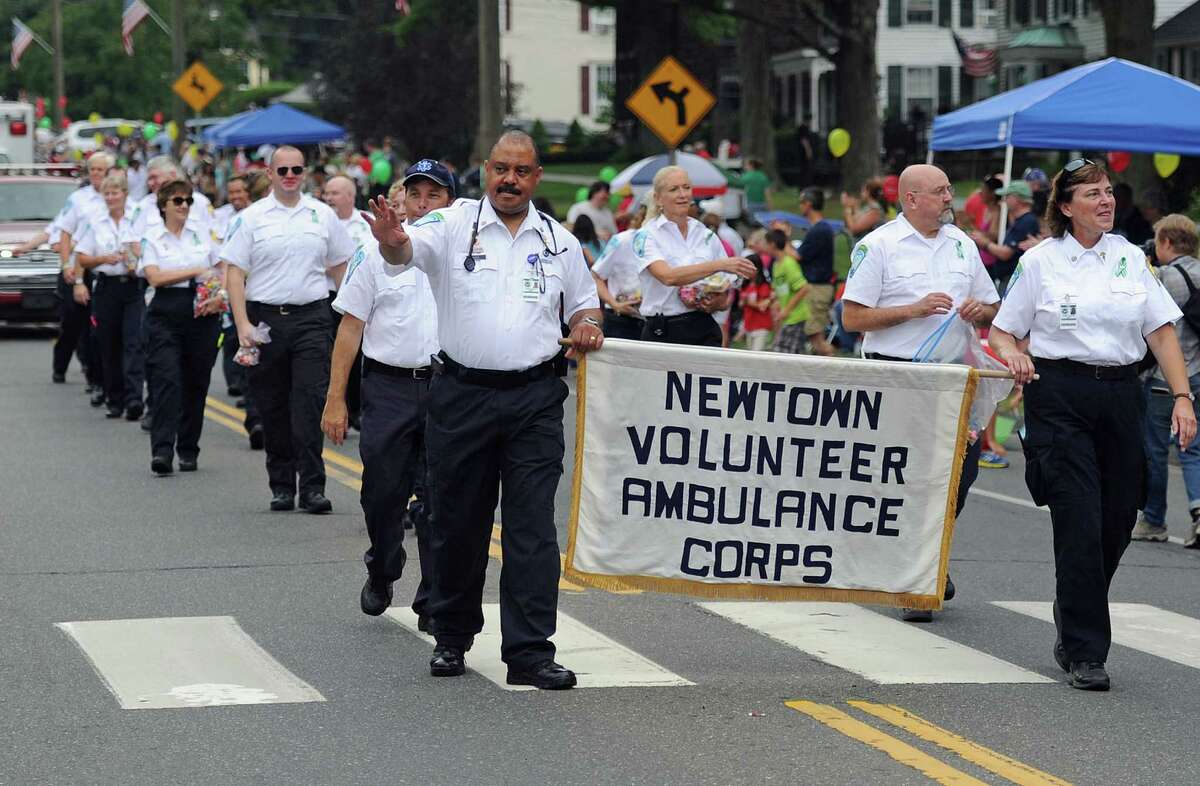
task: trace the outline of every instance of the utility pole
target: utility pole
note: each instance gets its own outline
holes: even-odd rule
[[[185,66],[186,39],[184,21],[183,0],[172,0],[172,22],[171,26],[173,82],[183,73]],[[178,131],[178,136],[173,145],[176,157],[178,157],[186,138],[186,131],[184,111],[184,103],[181,97],[172,91],[173,100],[172,117],[176,124]]]
[[[61,0],[52,0],[52,19],[53,61],[55,96],[54,107],[55,131],[62,131],[62,122],[64,114],[63,101],[65,93],[65,86],[63,64],[64,52],[62,40],[62,15]]]
[[[502,122],[499,41],[499,0],[478,0],[478,58],[479,123],[475,147],[475,151],[481,160],[488,158],[491,147],[499,136]]]

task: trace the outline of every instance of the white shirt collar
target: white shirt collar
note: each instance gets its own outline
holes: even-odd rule
[[[540,233],[542,225],[541,217],[531,201],[527,207],[527,212],[521,224],[513,235],[514,240],[527,230]],[[479,216],[479,230],[481,231],[487,226],[493,224],[500,224],[504,226],[502,221],[495,211],[490,199],[485,196],[482,200]]]
[[[280,202],[272,189],[265,198],[270,200],[270,209],[277,209],[289,213],[293,213],[307,206],[306,203],[306,195],[302,194],[294,207],[288,207]]]
[[[1104,260],[1107,249],[1107,235],[1102,235],[1099,241],[1092,248],[1084,248],[1068,230],[1062,237],[1062,251],[1070,262],[1075,263],[1087,254],[1091,253],[1100,260]]]
[[[944,224],[939,227],[938,232],[934,237],[930,238],[925,236],[914,227],[907,219],[903,212],[897,215],[897,222],[900,228],[899,240],[911,235],[914,236],[922,242],[935,247],[946,239],[948,224]]]

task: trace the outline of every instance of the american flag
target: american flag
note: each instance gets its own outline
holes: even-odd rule
[[[979,44],[967,44],[957,34],[952,33],[955,45],[960,57],[964,71],[969,76],[978,78],[988,76],[995,72],[997,61],[996,51]]]
[[[395,5],[395,9],[403,16],[410,13],[410,9],[408,0],[396,0]]]
[[[11,65],[13,70],[19,69],[19,62],[24,53],[35,40],[35,36],[31,30],[17,19],[13,17],[13,37],[11,49]]]
[[[137,27],[150,15],[151,9],[141,0],[124,0],[122,16],[122,41],[126,54],[130,56],[134,55],[132,36]]]

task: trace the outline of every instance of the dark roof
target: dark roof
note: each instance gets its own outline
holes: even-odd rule
[[[1156,44],[1179,43],[1200,41],[1200,1],[1193,3],[1172,17],[1155,30],[1154,39]]]

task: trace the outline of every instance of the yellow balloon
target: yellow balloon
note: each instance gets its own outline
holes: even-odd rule
[[[82,151],[78,149],[72,150],[72,157],[77,161],[81,161],[83,157]]]
[[[132,134],[133,128],[131,124],[127,123],[122,123],[117,126],[117,135],[122,138],[127,138]]]
[[[102,133],[96,132],[93,137],[95,144],[99,147],[103,146],[104,142],[104,137]]]
[[[849,150],[851,143],[851,138],[849,132],[841,128],[835,128],[828,135],[827,142],[830,153],[836,158],[840,158]]]
[[[1167,178],[1173,174],[1179,166],[1181,158],[1178,154],[1164,153],[1155,153],[1153,156],[1154,165],[1160,177]]]
[[[167,122],[165,129],[169,139],[173,141],[177,140],[179,133],[179,129],[177,124],[174,120]]]
[[[88,116],[89,121],[94,123],[100,121],[101,117],[100,113],[93,111]]]

